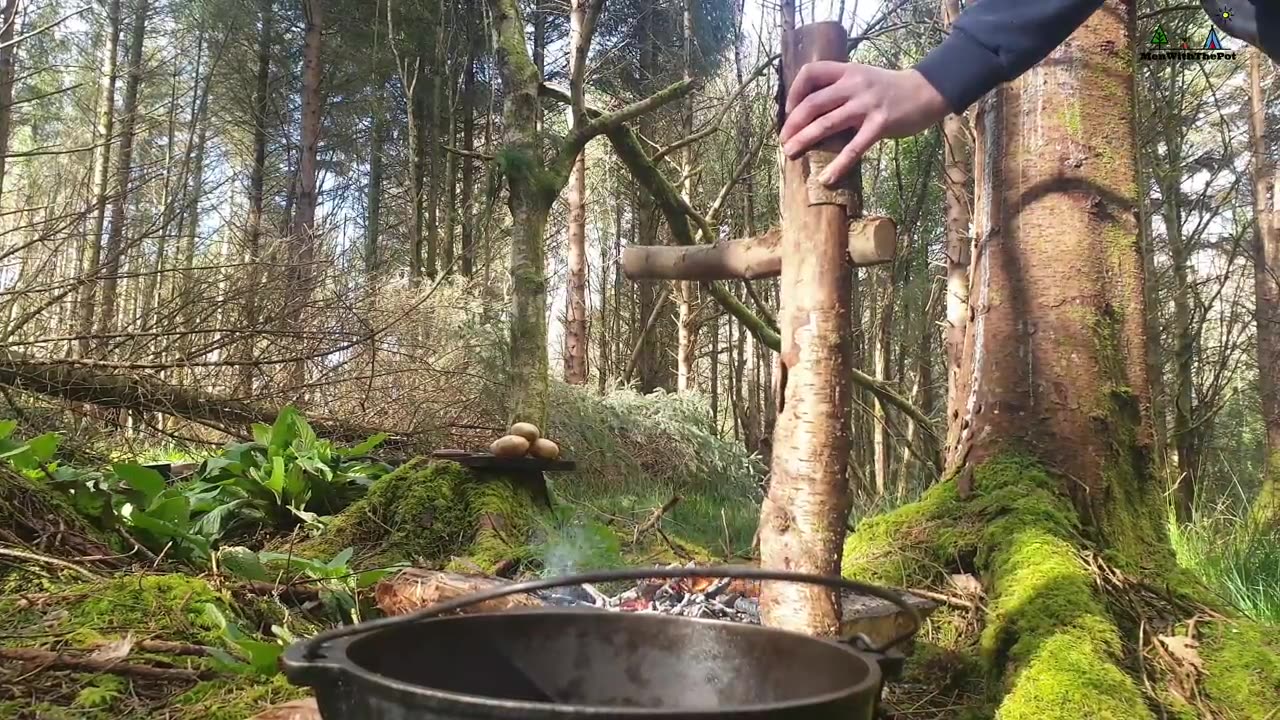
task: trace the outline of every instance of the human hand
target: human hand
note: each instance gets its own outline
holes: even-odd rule
[[[839,181],[874,143],[883,138],[911,136],[942,120],[951,111],[942,95],[916,70],[887,70],[859,64],[817,60],[802,67],[789,90],[787,101],[787,117],[780,136],[785,154],[794,160],[821,140],[846,129],[858,127],[856,134],[818,179],[829,186]]]

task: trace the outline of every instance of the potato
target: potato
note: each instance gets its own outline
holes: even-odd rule
[[[492,454],[498,457],[509,458],[522,457],[527,453],[530,447],[530,443],[526,438],[515,435],[508,435],[500,438],[492,443],[490,450]]]
[[[544,460],[551,461],[558,459],[560,450],[557,444],[545,438],[541,438],[532,443],[529,453],[532,457]]]
[[[532,444],[539,439],[540,435],[539,429],[534,424],[523,422],[519,422],[511,426],[509,434],[522,437]]]

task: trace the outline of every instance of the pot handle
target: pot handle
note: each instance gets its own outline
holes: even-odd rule
[[[654,579],[677,579],[695,577],[718,578],[735,578],[766,581],[798,582],[819,585],[833,589],[848,590],[887,601],[907,613],[913,623],[912,627],[872,651],[884,652],[910,638],[919,630],[923,620],[918,611],[898,593],[887,589],[839,577],[773,570],[750,566],[724,566],[720,567],[639,568],[594,571],[566,577],[535,579],[483,590],[431,606],[410,614],[367,621],[363,623],[335,628],[318,634],[297,644],[295,657],[305,661],[315,661],[322,657],[324,645],[341,638],[444,615],[478,603],[512,595],[577,584]]]
[[[280,666],[287,679],[294,685],[316,687],[331,682],[344,672],[342,665],[331,657],[318,646],[312,647],[305,641],[288,645],[280,658]]]

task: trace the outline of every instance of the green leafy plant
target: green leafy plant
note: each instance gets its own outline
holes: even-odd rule
[[[234,648],[239,658],[216,648],[212,654],[213,661],[224,670],[270,676],[279,673],[279,659],[284,650],[284,643],[289,642],[292,637],[279,637],[277,642],[271,642],[258,639],[246,633],[230,620],[214,604],[205,604],[202,609],[204,621],[221,633],[222,637]],[[284,634],[282,630],[272,627],[278,636]]]
[[[385,435],[377,435],[354,447],[341,447],[318,437],[302,416],[293,407],[285,407],[271,426],[256,423],[253,427],[254,441],[228,445],[222,453],[203,462],[186,491],[192,502],[192,512],[197,516],[196,531],[207,538],[218,538],[255,526],[266,526],[283,530],[302,524],[320,526],[323,517],[339,511],[361,496],[373,481],[391,469],[386,464],[369,459],[367,455],[386,439]]]
[[[18,424],[16,420],[0,420],[0,457],[6,460],[18,470],[26,472],[40,472],[52,461],[59,445],[60,437],[57,433],[46,433],[23,442],[12,439],[12,435]]]
[[[307,584],[319,588],[321,601],[344,621],[359,622],[361,618],[357,593],[372,586],[389,575],[407,566],[401,565],[358,571],[350,566],[354,553],[353,548],[346,548],[327,561],[274,552],[256,552],[240,546],[227,546],[217,552],[217,563],[222,572],[251,581],[288,584],[303,580],[312,581]]]

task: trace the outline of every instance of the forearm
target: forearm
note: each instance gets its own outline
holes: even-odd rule
[[[1012,80],[1045,58],[1102,5],[1103,0],[977,0],[963,11],[952,27],[950,35],[915,68],[944,96],[953,112],[959,113],[1000,83]]]

